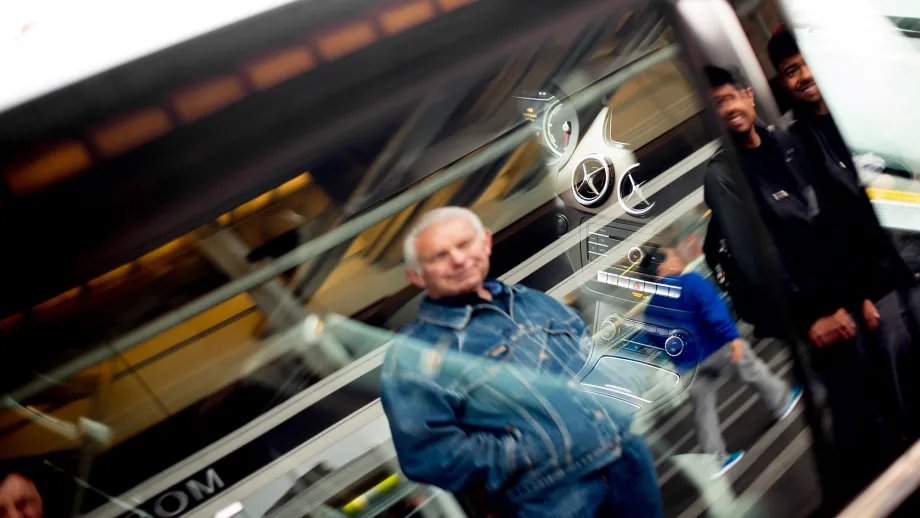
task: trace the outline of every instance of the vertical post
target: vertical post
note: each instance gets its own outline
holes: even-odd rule
[[[217,223],[212,223],[197,230],[198,246],[208,258],[231,278],[236,278],[250,273],[252,266],[245,258],[251,250],[233,231]],[[248,291],[257,306],[265,316],[271,328],[276,331],[282,331],[302,324],[305,316],[302,306],[288,289],[277,278],[269,281]],[[302,355],[303,364],[311,371],[321,376],[328,375],[342,367],[350,361],[350,354],[342,346],[333,346],[323,341],[318,347],[309,347],[309,356]]]
[[[733,66],[738,68],[753,87],[758,116],[765,124],[783,126],[781,114],[774,98],[765,74],[735,11],[726,0],[687,1],[677,0],[668,0],[675,15],[679,17],[678,23],[682,28],[683,37],[690,45],[682,49],[688,52],[691,47],[699,51],[693,56],[706,61],[693,65],[699,68],[706,62],[719,66]]]
[[[251,250],[232,230],[217,223],[211,223],[195,231],[200,249],[209,260],[231,278],[237,278],[250,272],[252,267],[245,257]],[[274,279],[248,291],[256,305],[265,316],[274,330],[286,329],[298,323],[303,317],[303,310],[292,295],[279,280]]]
[[[105,423],[109,410],[112,387],[119,357],[115,356],[105,362],[105,368],[101,376],[101,381],[92,402],[91,415],[92,420],[99,423]],[[96,455],[101,451],[99,441],[93,436],[84,433],[80,450],[79,463],[76,475],[77,479],[89,482],[93,461]],[[77,483],[70,516],[76,517],[81,515],[81,509],[87,486]],[[77,429],[82,430],[78,425]]]
[[[757,11],[754,17],[756,22],[766,38],[768,39],[772,36],[772,32],[767,25],[760,11]]]

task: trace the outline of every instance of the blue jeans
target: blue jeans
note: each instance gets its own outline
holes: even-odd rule
[[[532,496],[518,506],[516,513],[517,518],[586,518],[591,517],[658,518],[663,516],[663,506],[655,472],[653,458],[643,439],[627,432],[623,436],[621,457],[601,470],[587,475],[574,483],[563,485]]]

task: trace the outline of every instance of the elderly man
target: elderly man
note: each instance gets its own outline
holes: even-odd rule
[[[428,213],[409,231],[404,250],[409,281],[428,291],[417,316],[390,349],[383,370],[382,399],[402,469],[409,478],[455,492],[483,487],[492,501],[503,508],[502,516],[561,518],[599,516],[649,517],[662,516],[662,506],[651,455],[642,440],[628,432],[628,423],[589,394],[578,390],[576,380],[586,366],[593,346],[589,327],[577,312],[546,295],[519,285],[510,286],[488,278],[492,234],[469,209],[449,206]],[[635,387],[627,378],[610,382]]]

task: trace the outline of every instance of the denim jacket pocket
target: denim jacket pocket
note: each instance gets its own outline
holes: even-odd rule
[[[460,378],[463,392],[468,393],[496,378],[511,360],[513,356],[513,349],[510,345],[502,343],[484,352],[481,356],[470,358],[462,372]]]
[[[587,363],[594,349],[593,341],[590,336],[584,336],[574,328],[569,326],[552,323],[542,329],[546,333],[547,339],[546,347],[550,356],[557,364],[556,368],[547,370],[556,374],[576,378],[586,371]]]

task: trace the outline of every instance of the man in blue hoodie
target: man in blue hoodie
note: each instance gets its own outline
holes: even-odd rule
[[[802,391],[799,386],[791,388],[772,372],[740,336],[731,314],[713,284],[695,272],[683,273],[687,263],[678,249],[664,249],[664,259],[658,266],[658,275],[662,278],[661,283],[680,288],[680,298],[658,295],[653,296],[646,311],[647,315],[657,313],[682,322],[691,333],[700,358],[690,390],[694,405],[696,432],[703,452],[717,457],[718,467],[712,478],[723,475],[742,459],[744,450],[728,453],[721,431],[716,406],[716,392],[719,377],[727,372],[754,388],[777,420],[787,417],[801,398]],[[685,364],[678,364],[680,370],[692,367]]]

